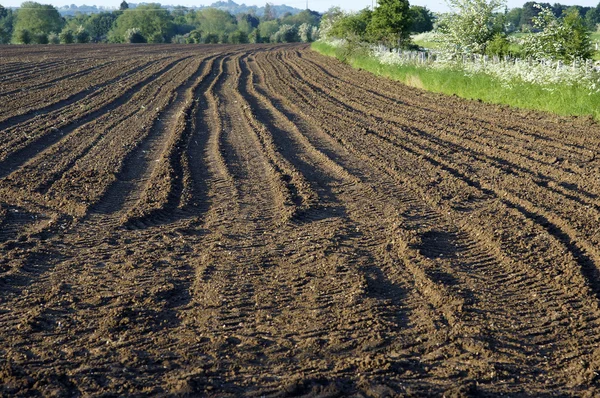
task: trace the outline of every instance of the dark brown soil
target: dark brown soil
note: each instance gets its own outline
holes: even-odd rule
[[[433,94],[375,77],[314,53],[306,45],[206,46],[86,46],[2,47],[0,73],[0,396],[177,395],[204,396],[597,396],[600,392],[600,128],[592,121],[517,110]]]

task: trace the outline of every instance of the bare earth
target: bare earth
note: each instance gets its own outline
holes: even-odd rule
[[[600,127],[587,118],[562,118],[433,94],[375,77],[314,53],[306,45],[262,46],[86,46],[0,47],[0,396],[158,395],[247,396],[497,396],[598,396],[600,377]]]

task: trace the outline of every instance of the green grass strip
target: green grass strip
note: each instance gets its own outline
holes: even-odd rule
[[[561,115],[584,116],[591,115],[595,120],[600,120],[600,94],[590,94],[586,91],[575,86],[565,85],[552,86],[550,91],[547,87],[521,82],[516,82],[508,87],[499,80],[483,73],[466,76],[463,71],[450,69],[438,70],[413,66],[386,65],[367,55],[348,54],[347,50],[337,48],[322,42],[313,42],[312,49],[324,55],[335,57],[349,64],[355,68],[363,69],[372,73],[399,81],[408,85],[439,93],[450,95],[456,95],[463,98],[481,100],[488,103],[503,104],[525,109],[546,111]]]

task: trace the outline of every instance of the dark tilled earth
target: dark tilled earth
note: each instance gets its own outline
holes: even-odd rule
[[[163,45],[122,46],[85,45],[81,46],[13,46],[0,48],[0,391],[1,396],[175,395],[210,396],[522,396],[597,396],[600,367],[600,180],[600,127],[588,118],[565,118],[442,96],[385,80],[314,53],[306,45],[191,46]]]

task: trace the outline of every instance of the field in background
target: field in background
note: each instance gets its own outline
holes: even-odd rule
[[[597,396],[598,344],[600,333],[600,230],[600,127],[591,121],[480,103],[417,89],[361,71],[299,45],[196,46],[192,45],[90,45],[68,47],[3,47],[0,72],[0,395],[45,396],[102,395],[282,396],[407,396],[526,395]],[[427,76],[406,75],[401,79],[419,88]]]

